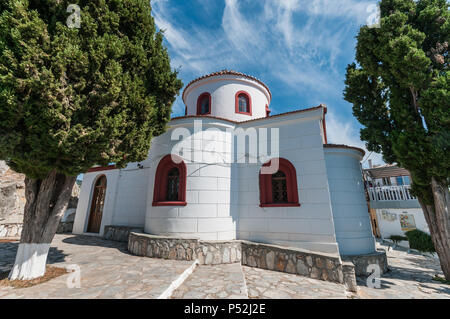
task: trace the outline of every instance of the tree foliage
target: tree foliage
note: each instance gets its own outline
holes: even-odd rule
[[[362,125],[361,139],[367,142],[368,151],[382,152],[385,161],[391,163],[396,162],[410,171],[413,181],[413,192],[427,203],[433,202],[430,186],[432,177],[448,186],[450,166],[450,89],[449,56],[450,17],[449,6],[447,0],[382,0],[380,4],[381,14],[381,23],[379,28],[361,27],[357,37],[356,62],[348,66],[346,80],[345,99],[353,104],[353,113]]]
[[[151,138],[164,132],[171,113],[171,107],[182,85],[175,72],[171,68],[168,53],[163,44],[163,34],[155,29],[149,0],[3,0],[0,4],[0,158],[5,159],[15,170],[33,178],[42,178],[53,169],[63,174],[74,176],[97,164],[104,165],[113,162],[122,167],[128,162],[144,160],[148,154]],[[68,5],[73,3],[81,7],[81,28],[70,28],[66,25]]]

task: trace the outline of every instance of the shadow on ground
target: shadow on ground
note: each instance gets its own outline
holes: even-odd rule
[[[4,274],[5,272],[7,275],[14,265],[15,259],[19,245],[19,242],[11,242],[7,243],[0,243],[0,273]],[[48,263],[51,264],[55,263],[64,262],[67,255],[63,250],[60,250],[55,247],[50,247],[49,252],[48,259]]]
[[[71,235],[71,237],[66,238],[61,241],[67,244],[69,244],[86,246],[90,246],[110,248],[114,248],[125,254],[131,255],[127,248],[127,243],[108,240],[106,240],[100,237],[95,236],[83,235]]]

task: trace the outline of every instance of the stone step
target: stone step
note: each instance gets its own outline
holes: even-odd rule
[[[243,272],[245,276],[249,298],[252,299],[346,299],[348,295],[343,284],[334,283],[310,278],[298,275],[243,266]]]
[[[172,295],[171,299],[247,299],[248,297],[245,279],[243,273],[241,263],[233,263],[235,264],[207,265],[200,265],[186,280],[181,286],[176,289]]]

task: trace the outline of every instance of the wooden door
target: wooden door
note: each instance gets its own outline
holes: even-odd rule
[[[97,181],[94,188],[92,200],[91,204],[89,220],[87,230],[87,232],[92,233],[99,233],[101,224],[105,197],[106,191],[106,176],[101,176]]]
[[[379,224],[378,226],[378,221],[376,211],[375,209],[370,209],[370,216],[372,225],[373,235],[377,238],[381,238]]]

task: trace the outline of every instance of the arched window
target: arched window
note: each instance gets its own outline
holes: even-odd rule
[[[296,207],[300,206],[298,198],[298,192],[296,172],[295,167],[287,160],[282,158],[278,158],[278,167],[273,167],[276,173],[270,174],[264,174],[261,170],[259,175],[260,193],[260,207]],[[277,165],[277,161],[272,160],[262,166],[264,167],[271,167],[272,163],[275,166]]]
[[[244,91],[240,91],[236,93],[235,100],[235,112],[240,114],[251,115],[252,115],[252,108],[250,95],[246,92]]]
[[[107,180],[105,175],[100,175],[95,182],[93,192],[87,229],[86,231],[89,233],[99,233],[101,225],[102,220],[102,216],[105,199],[106,193]]]
[[[201,94],[198,99],[197,102],[197,115],[206,115],[211,114],[211,96],[209,93],[205,92],[206,93]]]
[[[153,206],[186,206],[186,166],[182,159],[178,156],[170,153],[161,159],[158,165],[155,176],[154,189]]]

